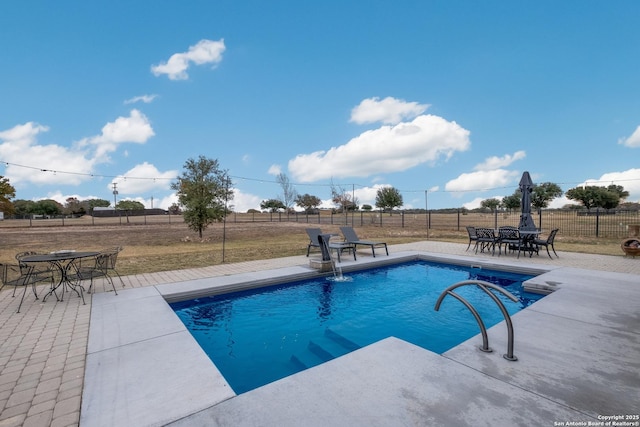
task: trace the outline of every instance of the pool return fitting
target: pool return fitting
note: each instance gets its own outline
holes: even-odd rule
[[[439,311],[440,306],[443,300],[447,295],[451,295],[462,303],[471,311],[479,326],[482,334],[483,344],[479,349],[484,352],[492,352],[493,350],[489,347],[487,331],[485,325],[476,309],[465,299],[452,291],[460,286],[475,285],[481,289],[490,296],[500,309],[506,322],[508,333],[508,346],[507,353],[502,356],[507,360],[516,362],[517,358],[513,353],[514,339],[513,325],[509,314],[504,305],[500,300],[490,289],[496,290],[515,302],[519,301],[517,297],[497,285],[481,280],[468,280],[459,282],[449,287],[442,292],[437,301],[435,307],[435,311]]]

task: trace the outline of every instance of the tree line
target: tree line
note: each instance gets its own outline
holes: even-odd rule
[[[224,220],[225,216],[232,211],[233,185],[227,170],[221,169],[217,159],[210,159],[201,155],[196,159],[190,158],[184,163],[183,172],[171,186],[179,201],[168,209],[170,213],[181,213],[186,224],[202,238],[202,232],[212,223]],[[67,199],[64,205],[49,199],[36,201],[22,200],[15,200],[15,189],[6,177],[0,177],[0,211],[10,215],[53,215],[64,214],[81,215],[92,212],[96,207],[109,207],[112,203],[103,199],[79,200],[73,197]],[[546,208],[552,200],[563,195],[582,204],[587,210],[596,207],[606,209],[614,209],[630,194],[621,186],[611,184],[607,187],[591,186],[581,186],[573,188],[564,193],[557,184],[549,182],[533,185],[531,196],[531,204],[534,209]],[[322,201],[317,195],[298,193],[286,174],[281,173],[276,177],[282,193],[274,198],[263,200],[259,208],[273,212],[293,210],[294,204],[308,213],[312,213],[318,209]],[[330,184],[332,201],[336,206],[336,212],[345,212],[357,210],[373,210],[372,206],[364,204],[360,207],[354,191],[332,183]],[[384,211],[392,211],[403,206],[403,197],[399,190],[390,185],[377,189],[375,207]],[[494,211],[498,209],[515,210],[520,208],[522,197],[521,190],[517,189],[513,194],[500,199],[494,198],[484,200],[480,203],[482,208]],[[131,200],[122,200],[114,207],[121,210],[133,210],[144,209],[144,204]]]
[[[557,184],[549,182],[538,184],[534,184],[531,193],[531,206],[535,209],[540,209],[547,208],[552,200],[565,194],[568,199],[573,200],[579,203],[585,208],[589,210],[593,208],[601,208],[607,210],[616,208],[629,196],[629,192],[625,190],[622,186],[612,184],[606,187],[600,186],[581,186],[573,188],[563,192]],[[494,211],[500,208],[510,211],[521,209],[522,191],[518,188],[514,193],[501,199],[493,198],[481,201],[481,208],[488,209]]]

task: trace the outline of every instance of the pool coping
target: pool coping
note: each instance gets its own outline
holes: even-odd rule
[[[403,360],[407,367],[421,367],[420,375],[427,377],[443,370],[472,376],[499,396],[516,395],[525,400],[538,395],[540,412],[548,418],[552,412],[566,416],[597,418],[592,409],[581,407],[570,400],[566,387],[555,387],[565,393],[554,397],[552,391],[529,390],[532,384],[510,383],[507,372],[518,362],[495,361],[496,351],[489,356],[478,354],[476,337],[440,356],[396,339],[387,339],[330,362],[236,397],[217,369],[200,348],[166,302],[255,287],[315,277],[319,274],[306,265],[166,284],[121,291],[116,302],[109,293],[93,295],[81,415],[82,426],[108,425],[211,425],[212,419],[231,421],[236,425],[247,425],[270,416],[280,425],[293,425],[294,419],[285,417],[294,409],[264,399],[270,390],[281,396],[289,394],[301,401],[301,408],[317,408],[318,403],[310,400],[316,390],[330,388],[331,368],[350,367],[352,373],[362,369],[362,358],[366,358],[367,378],[371,381],[388,370],[388,360],[378,355],[393,354],[394,362]],[[590,317],[576,309],[563,312],[561,300],[568,296],[573,307],[589,299],[584,290],[599,295],[596,285],[585,287],[579,283],[587,281],[618,283],[625,301],[636,301],[640,297],[627,283],[635,283],[637,276],[518,262],[502,259],[482,259],[417,251],[406,251],[388,256],[340,263],[344,272],[387,264],[420,259],[497,269],[543,273],[531,282],[540,287],[551,286],[560,290],[548,297],[552,303],[525,309],[514,318],[527,318],[525,325],[539,324],[542,329],[549,321],[569,323],[574,332],[581,327],[600,328],[602,337],[613,330],[620,336],[614,345],[623,350],[638,353],[637,335],[627,333],[628,323],[635,327],[639,320],[630,313],[601,314],[598,325],[588,322],[597,312],[597,306],[590,305]],[[341,401],[328,401],[322,405],[330,405],[333,414],[342,409],[342,419],[354,422],[359,414],[343,407]],[[519,347],[536,354],[536,346],[526,343],[515,348],[517,357],[539,368],[534,358],[519,356]],[[363,377],[357,376],[358,381],[350,382],[343,377],[336,384],[349,384],[359,390]],[[490,339],[498,343],[495,347],[505,348],[503,333]],[[388,403],[398,408],[407,407],[407,398]],[[369,414],[376,413],[375,396],[370,396]],[[407,388],[407,378],[399,374],[400,381],[395,387]],[[625,376],[635,384],[638,375]],[[465,413],[459,408],[448,408],[458,414]],[[505,326],[499,324],[489,330],[499,330]],[[470,372],[485,372],[480,378]],[[477,415],[467,423],[477,424]],[[489,416],[491,409],[479,413]],[[319,415],[316,420],[328,421]],[[613,299],[613,291],[606,294]],[[633,391],[626,395],[636,397]],[[621,384],[618,389],[628,390]]]

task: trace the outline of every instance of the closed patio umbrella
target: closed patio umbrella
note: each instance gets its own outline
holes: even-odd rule
[[[518,228],[524,231],[535,231],[536,227],[531,216],[531,193],[533,190],[533,184],[529,172],[525,170],[519,183],[519,186],[522,193],[520,222]]]

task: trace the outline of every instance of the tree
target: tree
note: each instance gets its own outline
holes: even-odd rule
[[[365,211],[369,212],[374,208],[371,205],[367,204],[363,204],[361,208]]]
[[[79,214],[83,215],[87,212],[84,207],[79,200],[75,197],[68,197],[65,202],[64,208],[63,209],[63,213],[71,215],[75,215]]]
[[[346,212],[350,210],[357,210],[358,206],[358,200],[353,194],[346,191],[343,187],[334,185],[332,181],[331,185],[332,201],[337,205],[340,211]]]
[[[266,209],[270,211],[271,212],[278,212],[278,210],[282,209],[286,209],[285,205],[281,200],[277,199],[270,199],[262,201],[260,205],[261,209]]]
[[[521,204],[522,194],[521,190],[517,189],[512,195],[504,197],[501,202],[502,206],[509,211],[514,211],[520,208]]]
[[[611,209],[615,208],[619,205],[621,198],[628,197],[628,192],[624,190],[621,186],[610,185],[609,187],[593,186],[583,186],[567,190],[566,195],[568,199],[579,201],[585,208],[590,209],[593,207],[600,207],[606,209]]]
[[[176,191],[179,203],[183,208],[183,219],[190,229],[198,232],[200,238],[202,238],[202,233],[211,223],[222,220],[226,213],[225,204],[233,198],[233,190],[228,189],[232,186],[227,170],[221,170],[217,159],[209,159],[201,155],[197,160],[189,159],[185,162],[183,174],[175,182],[171,184],[171,188]]]
[[[393,187],[382,187],[377,190],[375,206],[381,209],[385,210],[387,209],[392,210],[397,207],[401,207],[403,204],[403,197],[397,189]]]
[[[107,200],[101,199],[87,199],[80,202],[81,204],[84,208],[86,212],[92,213],[94,208],[97,207],[109,207],[111,204],[111,202]]]
[[[173,203],[168,209],[169,214],[174,215],[178,215],[182,214],[182,211],[177,203]]]
[[[629,196],[629,192],[625,190],[622,186],[612,184],[607,187],[607,191],[617,194],[620,201],[624,200],[625,199]]]
[[[15,210],[15,214],[23,216],[32,214],[34,206],[35,206],[35,202],[30,200],[19,199],[12,202]]]
[[[287,175],[281,172],[276,178],[276,180],[281,187],[283,191],[281,201],[284,205],[286,210],[289,210],[293,205],[296,199],[298,194],[294,187],[291,183]]]
[[[533,208],[538,209],[546,208],[552,200],[563,195],[563,191],[557,184],[549,182],[534,185],[531,195],[531,204]]]
[[[481,208],[483,208],[490,209],[492,212],[496,210],[500,205],[500,200],[496,198],[492,198],[490,199],[486,199],[482,201],[481,202]]]
[[[54,200],[50,199],[43,199],[36,202],[35,203],[32,208],[31,213],[39,215],[57,215],[61,214],[63,210],[63,205]]]
[[[11,185],[7,177],[0,176],[0,212],[10,215],[14,213],[14,206],[11,201],[15,196],[15,188]]]
[[[303,209],[308,212],[317,209],[322,202],[320,198],[316,196],[311,195],[307,193],[303,195],[298,195],[295,201],[297,205]]]
[[[117,203],[116,208],[116,209],[129,211],[132,210],[143,210],[145,209],[144,204],[138,201],[130,200],[122,200]]]

